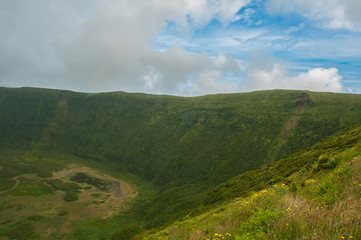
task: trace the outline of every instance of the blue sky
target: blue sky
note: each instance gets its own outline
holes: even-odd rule
[[[318,91],[361,93],[361,1],[355,0],[184,0],[116,0],[102,1],[98,0],[80,1],[55,0],[51,1],[41,0],[34,2],[19,0],[10,1],[0,0],[0,85],[10,87],[29,86],[66,89],[91,92],[108,91],[146,92],[156,94],[167,94],[187,96],[229,92],[242,92],[267,89],[304,89]]]

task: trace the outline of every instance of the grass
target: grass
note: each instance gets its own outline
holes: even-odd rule
[[[63,199],[64,199],[64,201],[68,202],[72,202],[78,200],[79,196],[78,197],[78,192],[76,191],[67,191]]]
[[[228,200],[198,216],[182,221],[178,221],[165,229],[156,233],[146,232],[130,239],[237,239],[320,239],[361,239],[361,230],[359,226],[361,221],[361,179],[360,175],[361,167],[361,128],[360,126],[340,134],[307,150],[268,167],[275,169],[287,166],[287,161],[295,165],[295,170],[285,175],[280,175],[283,179],[278,178],[277,183],[261,188],[262,182],[260,182],[259,189],[249,193],[242,197]],[[313,161],[303,161],[304,166],[298,166],[296,159],[307,158]],[[227,188],[226,182],[222,187]],[[246,172],[244,177],[250,176]],[[264,179],[268,182],[275,182]]]
[[[206,205],[212,205],[238,197],[242,196],[246,196],[252,191],[257,191],[276,183],[283,181],[295,188],[297,188],[292,190],[297,190],[298,186],[290,183],[292,183],[294,178],[300,177],[306,172],[311,172],[316,173],[323,170],[328,170],[334,168],[339,162],[339,154],[344,151],[351,149],[361,141],[361,127],[357,124],[356,127],[339,133],[334,136],[307,149],[276,162],[262,166],[255,170],[249,171],[219,185],[212,189],[205,195],[203,200]],[[350,151],[348,158],[352,158],[353,151]]]
[[[54,189],[63,191],[67,192],[77,190],[82,188],[79,184],[72,182],[67,182],[65,183],[59,179],[49,179],[51,180],[47,180],[46,182],[51,185]]]
[[[21,182],[16,188],[11,190],[11,191],[5,193],[4,195],[7,196],[11,195],[12,196],[34,196],[39,197],[45,195],[49,195],[54,194],[55,191],[50,187],[42,183],[36,182]]]
[[[71,180],[80,183],[86,183],[99,189],[100,190],[104,191],[108,190],[111,184],[111,183],[101,179],[88,175],[84,173],[76,173],[75,175],[71,177]]]
[[[16,185],[16,181],[15,180],[7,179],[0,179],[0,191],[2,191],[10,189]]]
[[[2,233],[0,232],[0,236],[5,236],[11,239],[21,240],[26,239],[37,239],[37,235],[35,230],[35,226],[33,224],[29,223],[19,223],[21,224],[16,224],[14,225],[8,230]]]
[[[19,151],[0,155],[0,166],[9,166],[12,170],[11,179],[1,179],[7,189],[0,193],[0,239],[94,239],[106,239],[121,227],[114,217],[104,221],[104,217],[109,217],[111,213],[115,213],[125,206],[121,204],[124,198],[114,198],[112,189],[105,193],[97,188],[81,189],[82,184],[70,181],[71,168],[61,169],[67,166],[85,166],[80,164],[90,163],[82,158],[61,154],[56,154],[52,152],[43,152],[30,160],[30,155],[34,153]],[[50,172],[52,177],[38,175],[38,166]],[[120,176],[111,169],[106,174],[109,174],[103,182],[111,181],[111,175]],[[102,171],[107,168],[103,166],[96,171],[100,176],[93,179],[101,181]],[[68,175],[60,175],[67,171],[69,170]],[[18,185],[14,186],[17,181]]]
[[[16,89],[0,88],[2,99],[0,103],[0,176],[4,179],[10,179],[23,174],[34,174],[43,179],[51,179],[53,171],[62,169],[70,162],[82,162],[93,165],[117,175],[130,176],[141,188],[139,196],[128,205],[128,212],[117,215],[117,220],[124,229],[136,222],[143,230],[158,229],[183,218],[194,216],[220,204],[241,196],[246,197],[269,186],[283,181],[292,187],[292,193],[297,193],[301,187],[302,183],[289,178],[301,167],[307,172],[312,168],[315,173],[333,168],[333,161],[321,162],[318,166],[310,166],[318,160],[319,154],[324,146],[320,145],[310,156],[305,149],[345,128],[349,127],[361,117],[361,96],[349,94],[317,93],[305,91],[265,91],[237,94],[221,94],[191,98],[137,94],[130,94],[121,92],[94,94],[78,93],[67,91],[28,88]],[[353,144],[352,140],[343,141],[342,137],[334,143],[341,149]],[[285,157],[304,149],[303,156]],[[5,152],[22,152],[14,159]],[[301,101],[305,104],[302,111],[297,111]],[[83,191],[92,191],[98,188],[94,187]],[[100,187],[104,184],[93,182]],[[78,204],[80,199],[70,204]]]
[[[230,203],[200,216],[186,221],[177,223],[167,229],[147,237],[143,236],[138,239],[173,239],[255,239],[259,240],[270,239],[361,239],[361,230],[359,226],[361,219],[361,184],[359,174],[361,170],[361,156],[350,161],[342,163],[338,168],[329,172],[315,175],[315,179],[309,179],[306,185],[300,189],[297,194],[293,193],[287,185],[281,184],[257,192],[248,197],[235,199]],[[319,192],[326,184],[330,186],[323,192]],[[329,202],[324,199],[331,199]]]

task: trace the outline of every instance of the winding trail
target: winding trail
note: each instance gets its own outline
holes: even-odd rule
[[[18,178],[19,176],[16,177],[12,179],[16,181],[16,184],[12,187],[9,189],[5,189],[7,190],[0,191],[1,195],[3,193],[5,193],[14,189],[19,185],[20,181],[19,179],[18,181]]]

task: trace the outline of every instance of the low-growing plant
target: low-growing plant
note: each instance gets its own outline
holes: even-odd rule
[[[76,191],[67,191],[63,199],[65,200],[63,201],[70,202],[78,200],[79,196],[78,197],[78,192]]]
[[[68,210],[61,210],[58,214],[58,216],[67,216],[69,214]]]
[[[57,190],[59,190],[67,192],[79,189],[81,189],[81,186],[78,184],[73,182],[69,183],[70,182],[64,182],[59,179],[53,179],[45,181]]]
[[[5,236],[11,239],[19,240],[28,239],[35,239],[36,235],[37,235],[35,229],[34,225],[29,223],[16,223],[8,230],[4,233],[3,232],[2,236]]]
[[[5,195],[22,196],[38,196],[54,194],[55,190],[50,187],[42,183],[38,182],[25,182],[18,184],[17,187],[5,193]]]

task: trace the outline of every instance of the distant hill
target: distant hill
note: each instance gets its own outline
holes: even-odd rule
[[[36,149],[40,152],[57,152],[80,157],[104,164],[120,172],[133,174],[155,185],[160,190],[151,197],[138,202],[134,208],[135,221],[142,221],[144,228],[149,228],[161,226],[189,213],[191,209],[203,204],[203,193],[220,184],[249,170],[255,169],[263,164],[275,162],[289,155],[305,149],[350,126],[361,118],[361,95],[279,90],[246,93],[210,95],[190,98],[118,92],[92,94],[58,90],[27,88],[12,89],[8,88],[0,88],[0,149],[11,149],[25,151]],[[209,203],[219,202],[219,197],[210,191]],[[231,193],[231,197],[238,195]]]

